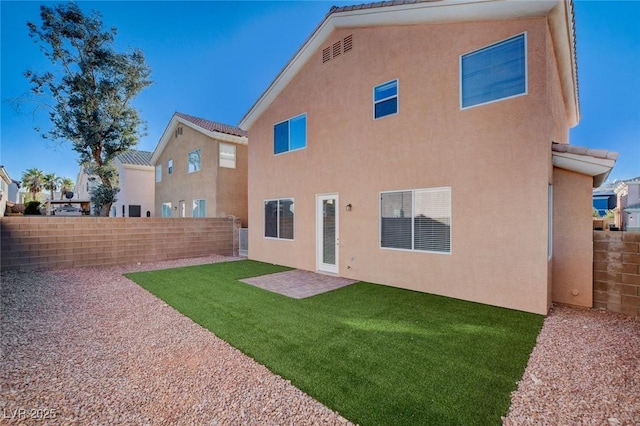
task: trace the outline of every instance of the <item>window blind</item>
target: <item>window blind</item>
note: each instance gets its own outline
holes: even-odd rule
[[[461,72],[462,108],[468,107],[526,93],[526,67],[525,34],[521,34],[517,36],[462,56],[461,61]]]
[[[410,250],[451,253],[451,188],[434,188],[432,189],[421,189],[406,191],[386,192],[381,194],[380,209],[380,229],[381,247]]]

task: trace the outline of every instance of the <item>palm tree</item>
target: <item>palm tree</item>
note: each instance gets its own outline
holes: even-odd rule
[[[44,178],[45,176],[43,171],[39,169],[35,168],[31,168],[22,173],[22,181],[24,186],[32,195],[32,200],[37,202],[37,195],[42,189],[44,182]]]
[[[67,192],[71,191],[74,185],[72,179],[68,178],[61,178],[59,183],[60,183],[61,192],[60,195],[60,199],[62,200],[66,194]]]
[[[57,174],[53,173],[49,173],[44,176],[44,189],[49,190],[50,192],[50,200],[53,200],[54,197],[54,193],[58,188],[61,178],[55,175]]]

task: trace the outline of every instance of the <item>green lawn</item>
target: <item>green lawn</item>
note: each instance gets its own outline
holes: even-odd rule
[[[167,270],[126,274],[134,281],[198,323],[348,419],[362,425],[396,425],[499,424],[509,405],[511,393],[520,379],[543,322],[542,316],[363,282],[304,300],[295,300],[242,283],[237,279],[283,271],[287,268],[251,261],[240,261]]]

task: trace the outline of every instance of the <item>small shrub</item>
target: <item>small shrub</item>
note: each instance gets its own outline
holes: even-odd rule
[[[41,203],[38,201],[30,201],[26,203],[24,211],[24,215],[41,215],[41,213],[39,207]]]

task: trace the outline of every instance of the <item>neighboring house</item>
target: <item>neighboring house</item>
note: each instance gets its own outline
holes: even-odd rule
[[[155,167],[155,202],[156,216],[167,217],[218,217],[235,216],[242,220],[243,226],[247,225],[247,133],[239,128],[207,120],[176,112],[167,126],[151,158],[151,162]]]
[[[13,182],[9,175],[4,166],[0,166],[0,217],[4,216],[7,205],[11,206],[16,203],[10,199],[10,189]]]
[[[547,313],[552,301],[592,307],[592,189],[606,179],[618,154],[568,146],[569,130],[580,121],[572,3],[496,1],[464,2],[445,0],[433,2],[395,1],[333,8],[239,123],[252,136],[249,148],[249,258],[261,261],[542,314]]]
[[[11,184],[9,184],[8,196],[8,200],[16,204],[21,203],[19,191],[21,187],[21,182],[17,180],[13,179],[12,180]]]
[[[614,212],[616,216],[616,224],[622,231],[640,232],[640,177],[621,182],[616,188],[615,192],[617,196],[617,207]]]
[[[597,212],[600,217],[604,217],[607,213],[607,211],[612,210],[616,208],[617,199],[616,192],[609,190],[603,191],[599,191],[595,189],[592,196],[593,207]]]
[[[97,175],[88,174],[86,170],[85,166],[81,165],[78,173],[74,190],[74,195],[72,199],[67,202],[81,205],[85,213],[92,213],[90,201],[92,190],[98,185],[100,181]]]
[[[116,196],[117,200],[112,206],[110,217],[155,217],[155,207],[154,192],[155,188],[154,175],[154,167],[150,164],[152,153],[147,151],[131,150],[116,157],[115,162],[120,190]]]
[[[147,211],[150,217],[154,216],[155,209],[154,204],[154,168],[150,162],[152,153],[147,151],[130,150],[122,154],[118,154],[114,160],[115,165],[118,176],[118,185],[120,189],[116,196],[116,202],[111,206],[110,217],[147,217]],[[81,165],[76,181],[73,199],[67,201],[73,204],[81,203],[84,210],[90,205],[91,191],[101,183],[98,175],[88,174],[85,167]],[[94,210],[91,214],[97,214]]]

